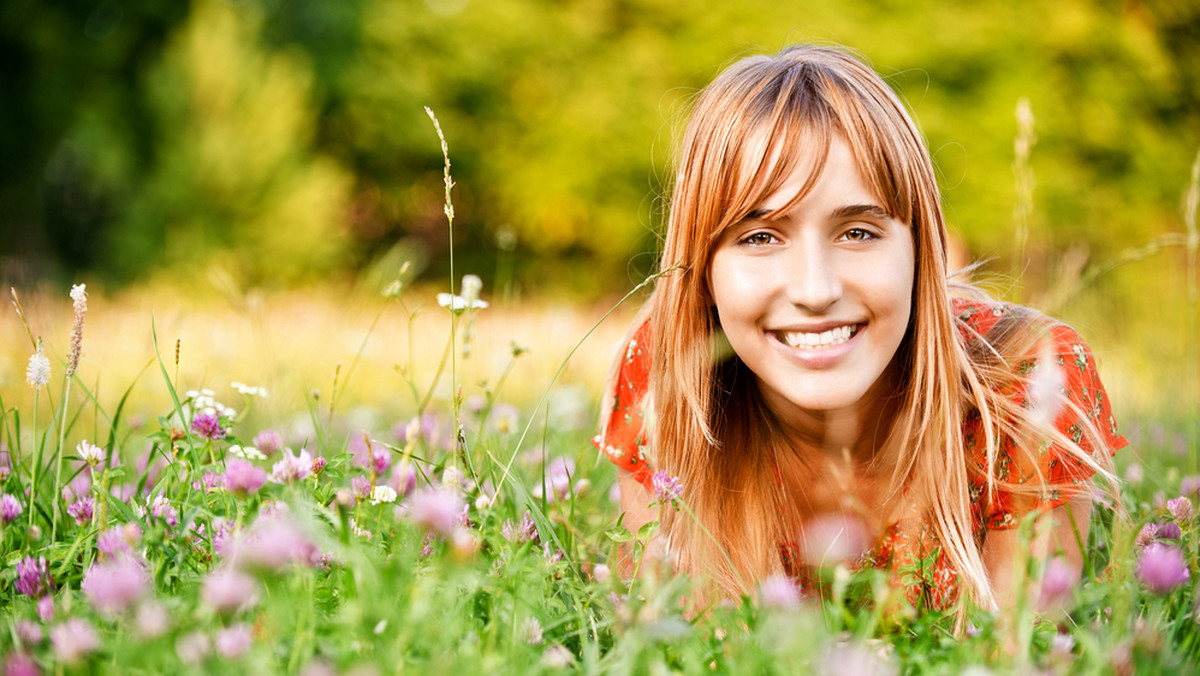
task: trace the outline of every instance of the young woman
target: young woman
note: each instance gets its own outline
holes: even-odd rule
[[[947,268],[946,230],[930,158],[918,130],[893,91],[870,69],[842,50],[798,45],[777,55],[746,58],[724,71],[700,94],[682,140],[658,284],[614,367],[596,446],[621,468],[622,507],[630,530],[658,517],[653,473],[677,479],[686,510],[665,509],[654,544],[678,570],[708,581],[726,596],[752,595],[757,580],[782,572],[805,584],[807,571],[839,552],[853,554],[853,565],[884,567],[916,606],[951,609],[967,599],[985,608],[1013,603],[1013,571],[1026,553],[1015,528],[1028,516],[1038,520],[1029,550],[1038,557],[1061,556],[1079,572],[1090,514],[1092,474],[1114,482],[1110,455],[1126,443],[1118,433],[1091,353],[1072,329],[1020,306],[991,301],[970,286],[951,284]]]

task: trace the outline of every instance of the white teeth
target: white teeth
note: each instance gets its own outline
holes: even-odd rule
[[[793,347],[812,348],[827,347],[843,343],[849,340],[856,331],[858,325],[845,325],[819,333],[805,332],[780,332],[779,334],[786,344]]]

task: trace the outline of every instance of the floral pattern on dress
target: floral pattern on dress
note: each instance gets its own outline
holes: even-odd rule
[[[986,441],[979,412],[970,412],[963,419],[964,448],[970,471],[968,493],[971,500],[972,521],[977,541],[983,541],[987,530],[1013,529],[1031,510],[1045,511],[1069,502],[1091,477],[1093,470],[1048,440],[1038,448],[1036,468],[1018,449],[1015,440],[1005,435],[1000,441],[993,469],[997,483],[1022,484],[1044,478],[1044,490],[1032,498],[1009,492],[1000,485],[990,497],[986,485]],[[877,544],[857,559],[857,565],[889,570],[893,585],[904,589],[910,603],[919,608],[946,609],[956,603],[960,593],[957,573],[940,545],[931,524],[912,508],[911,512],[887,527]],[[1073,406],[1062,408],[1052,424],[1096,459],[1113,454],[1128,443],[1119,433],[1090,350],[1073,329],[1049,319],[1041,319],[1063,377],[1063,389]],[[632,472],[635,479],[649,489],[653,470],[648,448],[642,404],[649,382],[651,332],[648,320],[634,334],[625,349],[601,434],[592,441],[619,468]],[[985,339],[997,322],[1018,307],[1003,302],[983,302],[955,299],[952,308],[963,344],[969,346]],[[784,570],[808,589],[817,579],[813,570],[801,563],[796,543],[782,542],[779,548]],[[1028,405],[1025,382],[1021,379],[1001,392],[1020,405]],[[1016,373],[1029,378],[1041,366],[1037,357],[1024,359],[1013,368]],[[1093,448],[1084,427],[1092,426],[1102,443]]]

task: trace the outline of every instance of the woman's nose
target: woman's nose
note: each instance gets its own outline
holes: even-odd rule
[[[821,246],[806,246],[797,248],[788,274],[789,280],[787,290],[788,300],[795,305],[815,313],[825,311],[840,299],[843,291],[842,282],[832,253]]]

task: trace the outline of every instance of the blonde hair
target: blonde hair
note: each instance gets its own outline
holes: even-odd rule
[[[698,97],[680,147],[661,264],[662,274],[650,303],[654,345],[650,381],[653,415],[651,438],[657,465],[681,480],[684,500],[695,517],[669,512],[662,527],[680,570],[708,578],[728,597],[750,593],[753,582],[780,570],[778,543],[786,539],[784,499],[774,473],[772,446],[782,434],[757,393],[753,376],[738,359],[721,360],[715,353],[719,330],[707,279],[713,252],[723,231],[746,217],[777,189],[800,162],[815,160],[816,167],[791,205],[802,199],[818,179],[834,136],[845,140],[866,183],[895,219],[911,225],[916,261],[910,329],[895,358],[904,387],[888,441],[897,453],[887,495],[895,496],[906,487],[924,504],[924,513],[972,600],[986,607],[995,603],[973,528],[962,423],[969,411],[978,410],[986,439],[986,488],[1034,492],[1036,486],[999,483],[994,473],[1000,438],[1030,439],[1031,415],[998,391],[1017,378],[1011,362],[1027,354],[1035,339],[1023,328],[1037,316],[1021,313],[968,351],[950,310],[952,290],[947,267],[947,234],[931,159],[918,129],[895,94],[874,71],[843,50],[797,45],[772,56],[745,57],[721,73]],[[1061,433],[1038,430],[1111,480],[1104,453],[1097,461]]]

